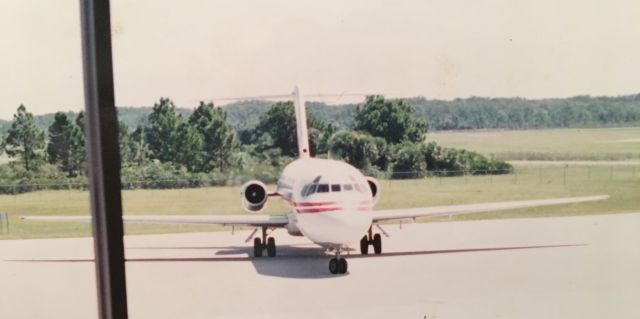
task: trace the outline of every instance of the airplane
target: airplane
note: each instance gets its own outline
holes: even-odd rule
[[[382,254],[382,235],[372,232],[375,225],[384,233],[378,223],[386,221],[414,219],[419,217],[448,216],[481,212],[595,201],[607,199],[608,195],[589,196],[445,206],[400,209],[372,210],[380,196],[380,185],[375,178],[362,175],[360,170],[343,161],[315,158],[311,156],[309,145],[305,105],[302,91],[296,86],[289,98],[293,97],[294,103],[299,157],[284,167],[274,192],[269,192],[265,184],[257,180],[247,181],[241,188],[241,203],[248,213],[258,213],[264,209],[269,198],[280,197],[288,204],[290,211],[282,215],[191,215],[123,216],[123,222],[154,223],[239,225],[256,227],[247,240],[253,239],[253,257],[262,257],[264,252],[270,257],[276,256],[275,238],[267,235],[276,228],[285,228],[291,236],[304,236],[316,244],[336,254],[329,261],[329,271],[333,274],[345,274],[348,270],[348,263],[342,253],[358,242],[361,254],[368,254],[371,245],[375,254]],[[77,221],[90,221],[91,216],[21,216],[22,220]],[[255,236],[257,230],[261,230],[261,235]]]

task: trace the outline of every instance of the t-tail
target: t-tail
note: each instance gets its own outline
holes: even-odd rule
[[[310,152],[308,135],[306,114],[305,101],[303,95],[298,86],[294,86],[294,92],[293,90],[295,111],[296,123],[297,135],[299,158],[311,158]]]

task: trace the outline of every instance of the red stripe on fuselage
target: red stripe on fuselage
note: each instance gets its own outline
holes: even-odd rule
[[[324,208],[312,208],[296,209],[297,212],[302,214],[305,213],[316,213],[333,212],[342,211],[345,209],[342,207],[326,207]],[[372,211],[371,207],[359,207],[355,210],[360,211]]]
[[[338,203],[336,202],[293,202],[294,206],[299,207],[311,207],[320,206],[335,205]]]
[[[294,211],[301,214],[308,213],[317,213],[334,212],[343,211],[344,209],[343,203],[333,202],[295,202],[288,200],[287,201],[289,204],[295,207]],[[355,209],[358,211],[371,211],[371,201],[360,201],[358,207]]]
[[[300,213],[302,214],[305,213],[316,213],[333,212],[342,210],[342,208],[340,207],[329,207],[327,208],[315,208],[301,209],[297,210],[299,214]]]

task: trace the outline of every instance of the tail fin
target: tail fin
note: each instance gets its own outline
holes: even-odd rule
[[[294,96],[294,101],[296,121],[297,135],[299,158],[309,158],[310,156],[309,141],[308,136],[307,123],[305,106],[305,102],[302,94],[298,86],[295,86],[293,94]]]

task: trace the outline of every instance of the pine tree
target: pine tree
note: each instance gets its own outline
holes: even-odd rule
[[[26,171],[30,171],[35,169],[44,157],[45,137],[44,132],[36,126],[32,113],[27,113],[25,105],[20,105],[14,115],[13,121],[10,129],[1,146],[9,157],[17,157],[21,160]]]
[[[82,170],[82,165],[84,162],[84,143],[83,134],[80,127],[74,123],[68,120],[65,113],[59,112],[55,114],[54,121],[48,128],[48,138],[47,151],[49,163],[56,165],[70,177],[76,177]]]
[[[162,162],[171,162],[175,160],[177,156],[177,149],[180,142],[177,138],[177,130],[179,126],[183,121],[182,116],[175,111],[175,106],[171,100],[167,98],[161,98],[159,102],[154,105],[152,113],[148,117],[148,125],[145,129],[145,135],[152,158],[160,160]]]
[[[235,132],[227,121],[227,115],[222,109],[214,107],[213,103],[206,103],[201,102],[189,119],[189,122],[202,137],[199,159],[199,165],[198,170],[208,172],[215,168],[222,170],[228,169],[232,164],[233,153],[237,150],[239,143]]]

